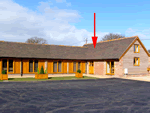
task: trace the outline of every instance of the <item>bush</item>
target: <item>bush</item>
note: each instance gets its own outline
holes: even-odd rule
[[[44,74],[44,70],[42,65],[40,72],[40,74]]]
[[[79,69],[78,68],[77,73],[81,73],[81,70]]]
[[[2,74],[6,74],[6,71],[4,70],[2,70]]]
[[[39,72],[39,68],[37,68],[37,73],[40,74]]]
[[[45,75],[47,72],[47,68],[45,71]]]

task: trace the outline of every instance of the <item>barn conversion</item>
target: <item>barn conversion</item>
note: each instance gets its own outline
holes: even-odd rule
[[[108,75],[123,76],[124,74],[124,69],[126,68],[128,69],[128,73],[129,75],[138,74],[148,74],[147,68],[149,65],[149,53],[140,40],[138,36],[134,36],[132,37],[128,37],[111,40],[98,42],[96,46],[96,48],[94,48],[92,43],[90,44],[86,44],[80,47],[78,46],[67,46],[59,45],[37,44],[32,44],[16,42],[12,42],[0,41],[0,72],[1,74],[3,69],[4,70],[9,74],[13,75],[14,74],[21,74],[19,75],[24,76],[27,74],[33,74],[37,72],[37,68],[41,68],[42,65],[45,68],[49,74],[64,73],[76,73],[77,69],[82,69],[80,70],[84,73],[91,74],[104,75]]]

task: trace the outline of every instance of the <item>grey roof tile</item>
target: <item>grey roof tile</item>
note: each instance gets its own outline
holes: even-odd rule
[[[97,43],[96,48],[93,47],[93,44],[89,44],[85,45],[82,47],[63,46],[55,45],[34,44],[30,44],[13,42],[0,42],[0,57],[10,57],[27,58],[31,58],[56,59],[79,59],[83,60],[94,59],[119,59],[120,57],[123,53],[128,47],[137,37],[133,37],[131,38],[126,38],[118,40]]]

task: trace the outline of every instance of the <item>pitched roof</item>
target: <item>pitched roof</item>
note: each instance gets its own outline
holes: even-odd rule
[[[107,41],[103,41],[96,44],[96,48],[93,47],[93,44],[88,44],[83,46],[89,47],[88,48],[88,52],[87,50],[86,55],[87,59],[119,59],[121,56],[126,50],[129,46],[137,37],[138,36],[133,36],[135,37],[131,37],[118,39]]]
[[[18,43],[14,42],[0,42],[0,57],[11,57],[28,58],[42,58],[59,59],[84,59],[85,57],[85,52],[87,48],[85,47],[79,47],[65,46],[53,45],[37,44]]]
[[[87,44],[82,47],[74,46],[64,46],[54,45],[36,44],[19,43],[15,42],[0,42],[0,57],[10,57],[29,58],[39,58],[58,59],[76,59],[80,60],[97,59],[97,60],[102,59],[119,59],[120,57],[126,50],[129,46],[137,37],[137,36],[134,37],[117,39],[110,41],[106,41],[98,42],[95,49],[93,46],[93,44]]]

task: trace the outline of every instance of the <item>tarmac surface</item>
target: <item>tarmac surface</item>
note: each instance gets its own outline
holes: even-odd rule
[[[0,113],[150,113],[150,82],[139,81],[123,79],[115,78],[109,78],[107,79],[102,79],[82,80],[78,80],[56,81],[49,81],[27,82],[0,82]]]

